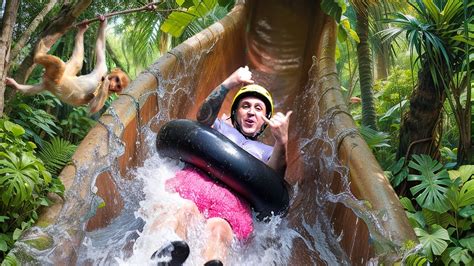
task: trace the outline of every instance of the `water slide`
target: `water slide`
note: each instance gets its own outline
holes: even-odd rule
[[[290,124],[289,161],[286,177],[294,184],[289,213],[285,219],[290,227],[298,236],[291,241],[291,255],[288,261],[273,264],[313,265],[318,264],[349,264],[362,265],[377,259],[390,260],[408,240],[416,239],[397,197],[367,145],[359,135],[341,93],[335,64],[336,26],[335,21],[320,10],[320,1],[306,0],[255,0],[237,4],[226,17],[162,56],[145,71],[138,76],[89,133],[73,157],[73,163],[65,168],[60,176],[66,187],[65,199],[55,198],[56,204],[44,211],[35,227],[23,234],[11,253],[21,261],[45,264],[100,264],[96,262],[80,260],[84,256],[83,247],[92,234],[100,232],[113,225],[117,228],[108,239],[125,232],[132,222],[117,225],[118,217],[132,215],[143,195],[128,190],[134,183],[134,169],[142,167],[145,161],[154,151],[154,137],[161,126],[169,120],[180,118],[194,119],[198,107],[213,88],[240,66],[248,65],[254,74],[254,80],[268,88],[276,101],[276,111],[294,110]],[[130,234],[121,249],[130,251],[136,235]],[[229,95],[221,110],[229,110],[233,95]],[[264,141],[271,144],[272,136],[266,136]]]

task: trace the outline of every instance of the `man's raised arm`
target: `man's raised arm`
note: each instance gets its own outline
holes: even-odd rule
[[[248,84],[255,82],[251,79],[252,75],[247,66],[245,67],[241,67],[234,72],[225,80],[217,87],[213,90],[205,100],[201,106],[197,114],[197,121],[203,124],[210,126],[214,123],[216,119],[221,107],[224,100],[229,90],[242,83]]]

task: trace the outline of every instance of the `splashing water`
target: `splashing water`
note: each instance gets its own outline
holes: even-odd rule
[[[145,224],[133,246],[133,255],[128,258],[115,258],[120,265],[145,265],[153,263],[150,259],[151,255],[160,247],[171,241],[180,239],[172,228],[164,226],[157,229],[154,224],[174,217],[176,211],[184,201],[177,193],[171,193],[165,190],[165,181],[170,178],[183,167],[183,163],[179,163],[173,160],[160,158],[157,154],[146,160],[142,168],[137,169],[135,178],[143,183],[143,191],[146,198],[140,202],[140,208],[134,215],[143,220]],[[274,217],[267,223],[259,222],[255,223],[255,233],[247,243],[242,243],[234,239],[226,262],[233,265],[239,264],[262,264],[285,263],[291,255],[292,239],[298,236],[297,232],[289,228],[285,220],[279,217]],[[189,224],[186,240],[191,249],[190,256],[185,265],[200,265],[204,263],[201,253],[206,241],[206,236],[204,232],[205,221],[199,217],[186,222]]]

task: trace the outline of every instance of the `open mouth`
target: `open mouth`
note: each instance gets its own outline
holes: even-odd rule
[[[251,127],[255,124],[255,121],[250,119],[245,119],[244,122],[246,126]]]

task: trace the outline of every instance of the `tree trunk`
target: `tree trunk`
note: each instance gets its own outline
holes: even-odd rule
[[[462,165],[468,163],[472,163],[472,148],[473,150],[472,141],[473,139],[472,126],[474,122],[474,117],[472,112],[471,89],[471,76],[468,69],[466,78],[464,84],[463,88],[466,87],[466,98],[465,107],[463,107],[460,98],[462,93],[458,93],[454,96],[457,98],[456,102],[456,106],[455,115],[459,117],[459,121],[457,122],[459,130],[459,139],[457,157],[457,165]]]
[[[13,27],[15,23],[17,15],[19,4],[19,0],[13,0],[9,1],[6,1],[6,5],[4,11],[2,23],[2,30],[0,38],[0,63],[0,72],[1,81],[0,86],[0,117],[3,116],[4,102],[5,82],[5,78],[7,74],[9,68],[10,58],[10,48],[12,40]]]
[[[410,98],[410,105],[408,113],[404,117],[401,125],[400,134],[400,141],[397,158],[406,157],[408,160],[412,154],[426,154],[435,159],[439,159],[440,154],[438,149],[440,134],[440,123],[442,118],[441,113],[445,96],[444,92],[436,89],[428,67],[430,66],[424,65],[419,74],[417,87],[413,92]]]
[[[92,0],[81,0],[72,5],[70,4],[64,5],[58,15],[54,18],[46,29],[40,34],[40,38],[37,42],[42,38],[49,49],[73,24],[82,12],[91,4]],[[34,66],[33,58],[34,56],[34,48],[28,56],[24,59],[15,75],[15,79],[20,83],[25,83],[29,76]]]
[[[376,35],[374,40],[377,44],[374,52],[375,56],[375,70],[374,74],[375,80],[386,80],[389,74],[390,56],[390,52],[391,46],[389,42],[384,42],[380,37]],[[381,22],[385,19],[388,19],[388,14],[391,12],[383,5],[374,5],[374,12],[371,13],[374,17],[374,28],[375,32],[379,32],[388,28],[388,24]]]
[[[386,44],[380,44],[381,48],[377,50],[375,54],[376,58],[376,63],[375,80],[386,80],[389,74],[389,67],[388,69],[389,61],[389,56],[388,52],[389,46],[388,48]]]
[[[403,118],[400,130],[400,141],[397,155],[397,159],[405,156],[407,163],[413,154],[426,154],[435,159],[439,160],[440,156],[439,149],[439,143],[441,131],[440,123],[442,118],[441,113],[445,96],[444,92],[436,89],[428,66],[424,64],[418,75],[418,84],[410,98],[410,104],[408,112]],[[411,196],[407,179],[396,188],[396,192],[400,196],[412,197]]]
[[[471,112],[464,112],[463,119],[464,123],[459,126],[460,135],[459,139],[457,155],[457,164],[462,165],[468,163],[472,163],[472,148],[473,150],[472,143],[472,131]]]
[[[357,23],[356,30],[360,40],[357,46],[357,53],[359,68],[360,85],[362,104],[362,125],[370,127],[375,130],[377,129],[376,122],[376,113],[374,105],[373,91],[372,60],[371,51],[368,39],[368,34],[369,30],[368,25],[368,19],[367,8],[364,10],[361,8],[356,9]]]
[[[26,43],[30,38],[31,34],[37,29],[38,25],[42,22],[44,18],[54,6],[57,2],[57,0],[50,0],[48,4],[42,9],[32,21],[28,27],[23,33],[12,49],[11,56],[11,61],[14,61],[23,47],[24,47]]]

